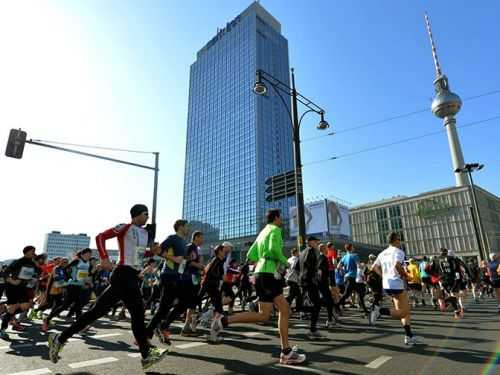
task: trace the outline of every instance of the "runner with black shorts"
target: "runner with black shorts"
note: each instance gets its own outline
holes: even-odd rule
[[[91,309],[84,313],[68,328],[59,334],[51,334],[48,341],[49,351],[49,357],[53,363],[57,363],[59,359],[59,354],[69,338],[82,330],[106,314],[117,302],[122,301],[131,315],[132,332],[139,347],[142,358],[142,368],[146,369],[158,362],[167,354],[166,350],[161,350],[151,345],[146,336],[144,321],[144,308],[140,286],[142,275],[141,269],[145,255],[150,236],[155,237],[143,227],[149,218],[147,206],[140,204],[132,206],[130,212],[132,220],[130,224],[121,224],[100,234],[96,238],[96,244],[100,255],[102,268],[111,270],[112,266],[105,245],[105,241],[117,237],[119,248],[119,259],[118,264],[111,277],[110,285],[101,295]],[[160,251],[153,247],[152,251]]]
[[[230,324],[241,323],[251,323],[264,322],[269,320],[273,306],[277,307],[279,314],[278,322],[281,344],[280,364],[299,364],[304,362],[307,357],[303,354],[299,354],[296,345],[293,349],[288,342],[289,306],[283,294],[283,287],[282,280],[276,278],[280,267],[286,267],[287,259],[283,254],[283,245],[282,232],[279,226],[282,222],[279,209],[271,209],[266,214],[267,224],[259,234],[256,240],[247,253],[248,261],[256,263],[255,272],[255,286],[259,302],[259,312],[243,312],[227,317],[221,317],[212,321],[211,335],[217,335]]]
[[[3,315],[0,331],[0,338],[8,339],[9,335],[5,332],[9,323],[18,312],[27,312],[31,306],[30,297],[27,288],[28,283],[32,283],[37,277],[37,267],[34,261],[35,253],[35,246],[26,246],[23,250],[23,257],[11,263],[6,269],[4,273],[6,284],[7,306],[7,312]],[[13,329],[22,330],[22,326],[15,324]]]

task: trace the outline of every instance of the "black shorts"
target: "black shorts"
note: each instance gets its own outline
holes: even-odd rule
[[[410,290],[421,291],[422,291],[422,285],[417,283],[409,283],[408,286]]]
[[[394,297],[398,296],[404,292],[406,290],[394,289],[384,289],[384,292],[388,295],[392,297]]]
[[[441,281],[440,284],[442,289],[449,293],[458,293],[460,290],[460,283],[452,281]]]
[[[283,290],[282,281],[275,279],[274,275],[270,273],[260,273],[255,275],[255,286],[256,292],[260,302],[273,302],[276,297],[283,294]]]
[[[26,287],[24,286],[14,286],[16,285],[7,284],[6,291],[7,301],[7,305],[13,305],[18,304],[27,303],[29,302],[29,298]]]
[[[422,277],[422,283],[426,285],[430,286],[432,285],[431,278],[429,277]]]

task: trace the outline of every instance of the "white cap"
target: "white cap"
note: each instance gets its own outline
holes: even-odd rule
[[[222,243],[222,246],[225,247],[229,247],[234,248],[233,244],[230,242],[226,241]]]
[[[455,251],[451,249],[449,249],[448,252],[448,256],[455,257]]]
[[[495,260],[496,257],[496,253],[491,253],[489,254],[490,258],[491,261]]]

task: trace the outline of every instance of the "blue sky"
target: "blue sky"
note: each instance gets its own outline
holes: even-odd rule
[[[0,6],[0,103],[0,145],[2,156],[10,127],[20,127],[28,131],[28,137],[76,143],[103,145],[161,152],[158,215],[160,238],[170,232],[173,221],[181,215],[189,68],[197,52],[217,31],[249,5],[249,1],[121,1],[85,1],[3,2]],[[429,107],[433,96],[434,69],[423,16],[424,10],[429,13],[443,71],[448,75],[452,90],[464,98],[500,89],[500,30],[497,23],[500,6],[497,2],[439,1],[303,1],[267,0],[260,3],[281,22],[283,35],[288,39],[291,66],[295,67],[298,90],[327,109],[327,118],[334,131]],[[52,230],[74,233],[86,232],[93,238],[97,232],[127,219],[130,206],[137,202],[151,203],[153,175],[148,171],[60,153],[28,145],[23,160],[0,158],[2,183],[1,205],[8,214],[1,226],[5,234],[0,259],[17,257],[24,245],[31,243],[42,249],[44,234]],[[371,127],[302,143],[305,196],[333,195],[357,204],[397,195],[409,195],[454,184],[446,133],[330,162],[306,165],[311,162],[442,129],[442,123],[429,112]],[[458,130],[466,161],[484,163],[487,167],[475,176],[478,184],[498,195],[500,191],[498,144],[500,119]],[[459,125],[500,115],[500,98],[498,94],[465,102],[456,120]],[[312,116],[303,123],[302,136],[303,140],[323,134],[315,129],[316,119]],[[153,156],[108,154],[137,162],[153,163]]]

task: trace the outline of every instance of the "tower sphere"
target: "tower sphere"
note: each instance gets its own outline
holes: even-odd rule
[[[444,90],[437,93],[432,103],[431,108],[434,115],[440,118],[444,118],[448,116],[454,116],[461,110],[462,102],[459,96],[447,90]]]

